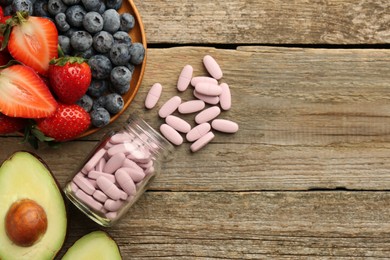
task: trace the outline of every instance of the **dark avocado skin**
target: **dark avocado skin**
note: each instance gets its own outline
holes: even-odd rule
[[[60,186],[57,180],[47,164],[42,158],[35,153],[24,150],[20,150],[15,152],[5,160],[3,162],[0,168],[0,186],[4,185],[10,178],[10,182],[14,187],[7,186],[6,191],[3,189],[3,195],[0,194],[0,201],[5,202],[7,209],[2,210],[8,210],[10,204],[13,202],[11,198],[17,197],[28,198],[31,194],[38,197],[36,190],[41,190],[44,195],[46,191],[50,193],[49,199],[42,198],[37,200],[38,205],[42,203],[44,208],[51,208],[56,209],[51,212],[47,212],[48,222],[53,222],[60,223],[57,227],[54,225],[46,231],[45,235],[31,247],[24,248],[15,246],[7,237],[3,238],[0,231],[0,240],[5,241],[0,244],[0,259],[13,259],[6,255],[10,254],[15,259],[32,259],[32,257],[39,256],[46,257],[43,259],[55,259],[58,255],[67,237],[68,231],[68,203]],[[31,184],[31,189],[19,188],[14,183],[27,183]],[[50,249],[45,251],[39,247],[44,248],[46,245],[50,245]],[[25,255],[21,253],[27,250],[32,253]],[[13,169],[17,169],[12,174],[8,173]],[[53,245],[49,244],[51,240],[56,241]],[[56,234],[57,230],[62,230],[62,232]],[[0,224],[5,220],[0,219]],[[19,252],[22,256],[18,257]],[[38,253],[35,256],[34,252]],[[26,166],[19,166],[24,164]],[[16,177],[20,175],[23,177]]]

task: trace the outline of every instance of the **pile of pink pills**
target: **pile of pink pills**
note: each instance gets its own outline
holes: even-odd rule
[[[74,176],[69,184],[75,197],[86,205],[97,214],[101,215],[112,220],[117,218],[119,212],[125,205],[129,205],[135,198],[138,191],[143,188],[142,184],[154,173],[154,161],[152,158],[153,143],[148,147],[142,144],[148,142],[147,137],[140,139],[128,132],[123,131],[110,136],[83,166],[79,172]]]
[[[178,95],[172,97],[168,100],[159,108],[158,115],[166,120],[160,127],[160,133],[174,145],[181,145],[184,141],[183,134],[187,140],[192,143],[189,149],[193,152],[198,151],[210,142],[215,137],[213,130],[225,133],[233,133],[237,132],[239,127],[237,123],[227,119],[217,118],[222,112],[231,109],[231,92],[228,84],[217,82],[222,79],[223,73],[219,65],[212,56],[206,55],[203,59],[203,63],[210,76],[193,76],[193,67],[189,65],[184,66],[179,76],[177,83],[177,91],[184,92],[191,85],[194,87],[193,92],[194,100],[183,101]],[[160,83],[155,83],[151,88],[148,93],[145,100],[145,107],[150,110],[156,106],[161,96],[163,88]],[[183,119],[173,113],[181,115],[190,114],[195,114],[195,126],[193,127]]]

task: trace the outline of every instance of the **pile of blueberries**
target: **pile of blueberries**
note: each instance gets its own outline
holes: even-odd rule
[[[59,33],[59,45],[65,55],[80,56],[87,59],[92,72],[92,81],[86,94],[77,103],[90,113],[93,127],[102,127],[108,124],[112,116],[121,111],[124,105],[122,95],[128,92],[135,67],[143,62],[145,54],[144,46],[138,42],[133,42],[128,33],[135,26],[135,20],[132,14],[128,13],[119,14],[118,10],[122,4],[122,0],[0,0],[0,4],[3,8],[4,15],[11,15],[19,11],[27,11],[30,15],[50,18],[55,23]]]

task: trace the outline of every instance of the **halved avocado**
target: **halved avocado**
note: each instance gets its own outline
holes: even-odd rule
[[[65,240],[67,228],[67,214],[65,205],[61,190],[49,169],[39,157],[28,152],[20,151],[15,153],[0,166],[0,258],[5,260],[14,259],[53,259],[61,248]]]
[[[76,241],[68,250],[63,257],[62,260],[72,260],[77,259],[81,260],[85,259],[102,260],[118,260],[122,259],[118,246],[114,240],[105,232],[101,231],[94,231],[85,235]]]

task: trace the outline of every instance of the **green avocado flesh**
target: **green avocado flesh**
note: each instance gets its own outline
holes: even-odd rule
[[[61,248],[65,239],[67,228],[67,214],[63,197],[58,186],[49,169],[37,157],[30,153],[26,152],[16,152],[0,166],[0,259],[8,260],[37,259],[53,259]],[[24,199],[28,199],[33,201],[42,207],[46,214],[47,220],[47,228],[45,233],[33,244],[29,246],[20,246],[11,241],[5,229],[6,223],[6,217],[11,205],[16,202]]]
[[[102,231],[94,231],[82,237],[73,244],[68,250],[63,257],[62,260],[86,259],[101,260],[111,260],[122,259],[119,249],[115,241],[106,233]]]

